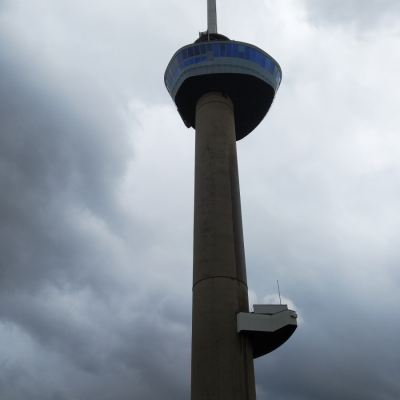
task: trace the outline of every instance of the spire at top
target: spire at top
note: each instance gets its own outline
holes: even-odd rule
[[[216,34],[217,32],[217,17],[216,4],[216,0],[207,0],[208,2],[208,34]]]

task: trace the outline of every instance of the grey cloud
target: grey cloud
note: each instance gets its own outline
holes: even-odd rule
[[[184,398],[187,390],[182,369],[175,367],[164,377],[169,368],[171,353],[180,352],[179,364],[184,364],[188,357],[188,315],[182,313],[176,299],[149,287],[141,287],[146,280],[134,274],[139,272],[151,238],[157,236],[137,219],[119,209],[117,195],[134,151],[124,115],[116,111],[107,94],[98,91],[88,83],[71,91],[71,82],[54,80],[52,70],[39,62],[31,63],[18,43],[3,43],[0,62],[0,113],[1,125],[0,148],[1,223],[0,234],[0,328],[17,330],[22,336],[14,335],[15,353],[8,356],[6,365],[1,363],[0,398],[63,399],[95,397],[104,399],[117,398],[130,398],[133,391],[140,398],[157,398],[165,391],[176,391],[176,398]],[[27,360],[16,350],[25,340],[33,357]],[[160,385],[153,387],[151,376],[161,375]],[[118,276],[118,271],[129,267],[128,276]],[[155,309],[148,312],[147,304],[153,304]],[[179,342],[170,347],[179,336]]]
[[[122,174],[126,157],[123,152],[130,146],[122,143],[120,149],[113,145],[113,132],[124,129],[118,121],[114,120],[115,130],[101,129],[101,120],[91,123],[83,121],[79,111],[55,94],[49,93],[44,76],[32,82],[25,79],[26,70],[7,62],[5,58],[11,51],[2,48],[1,109],[2,128],[1,143],[1,181],[2,191],[1,204],[3,260],[2,275],[10,271],[16,279],[20,268],[19,282],[25,280],[32,284],[29,278],[41,280],[47,275],[63,269],[64,260],[69,263],[69,257],[74,255],[74,247],[81,247],[78,236],[80,232],[74,232],[69,213],[79,199],[79,207],[88,209],[95,215],[101,213],[103,219],[112,212],[113,195],[109,188],[117,185],[118,174]],[[8,278],[3,276],[2,282],[12,283]],[[92,104],[100,111],[102,104]]]
[[[371,31],[378,25],[395,24],[400,18],[400,4],[395,0],[335,0],[327,2],[316,0],[304,0],[308,10],[310,20],[319,23],[327,22],[337,24],[351,24],[364,30]]]
[[[31,3],[15,0],[2,9],[0,56],[0,398],[21,400],[130,399],[188,399],[190,375],[190,327],[193,137],[182,125],[162,85],[163,68],[176,47],[195,38],[194,26],[201,28],[200,3],[159,2],[88,1],[50,2],[46,0]],[[395,58],[396,39],[359,44],[349,31],[340,34],[352,44],[345,48],[332,40],[333,61],[325,50],[324,41],[332,32],[321,27],[317,49],[312,31],[303,25],[296,32],[297,7],[288,18],[294,32],[284,34],[285,25],[264,26],[259,44],[267,49],[274,39],[275,55],[284,67],[285,79],[269,116],[252,136],[238,143],[249,285],[259,299],[276,295],[275,281],[279,278],[283,295],[293,301],[301,317],[300,328],[286,345],[256,364],[259,399],[312,399],[393,400],[399,398],[398,305],[399,261],[397,103],[395,87],[399,59]],[[313,23],[357,24],[364,28],[398,16],[397,3],[339,2],[313,2],[307,2]],[[380,82],[375,81],[376,71],[383,69]],[[236,37],[246,34],[238,23]],[[277,2],[283,11],[292,3]],[[338,53],[347,63],[334,62]],[[385,53],[390,61],[384,65],[381,54]],[[179,29],[168,21],[180,21]]]
[[[383,60],[390,54],[389,65],[399,67],[397,44],[391,47],[392,34],[382,34],[382,26],[370,25],[369,29],[378,34],[362,41],[352,29],[338,29],[334,47],[324,45],[331,40],[333,29],[320,19],[321,26],[310,39],[310,25],[303,34],[303,21],[290,39],[301,42],[301,53],[290,40],[281,42],[281,55],[276,55],[284,70],[284,80],[268,117],[254,133],[238,145],[241,171],[242,202],[249,284],[260,300],[265,296],[274,295],[277,302],[276,278],[280,280],[282,293],[294,302],[302,320],[296,333],[285,346],[256,364],[259,399],[396,399],[399,395],[399,385],[394,377],[399,375],[400,353],[397,349],[400,316],[398,306],[399,266],[399,165],[397,156],[392,157],[389,148],[381,153],[381,141],[398,153],[399,145],[398,138],[391,135],[399,125],[398,113],[391,108],[399,101],[398,91],[393,89],[394,74],[384,74],[381,83],[377,83],[375,71],[385,69]],[[329,21],[345,27],[349,21],[342,19]],[[337,74],[343,74],[347,78],[337,80]],[[330,6],[320,1],[321,8]],[[312,46],[306,51],[305,44]]]
[[[305,320],[300,326],[291,342],[271,356],[270,360],[261,360],[257,363],[258,381],[269,395],[275,398],[290,399],[304,398],[329,399],[394,399],[399,389],[398,383],[390,378],[388,373],[399,364],[399,356],[396,349],[398,325],[396,321],[392,326],[387,326],[381,322],[398,318],[396,310],[390,309],[383,313],[381,307],[363,309],[354,305],[350,297],[343,299],[337,293],[342,293],[335,281],[331,283],[336,288],[329,292],[322,293],[314,292],[308,287],[310,294],[315,296],[315,304],[299,305]]]

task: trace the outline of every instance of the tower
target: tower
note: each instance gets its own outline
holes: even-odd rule
[[[164,78],[167,89],[175,103],[186,126],[196,129],[195,160],[194,240],[193,283],[192,348],[192,377],[191,400],[252,400],[256,399],[253,359],[270,352],[286,341],[297,327],[296,313],[288,309],[286,305],[254,305],[254,312],[249,312],[248,295],[242,225],[236,146],[236,142],[252,132],[268,112],[281,81],[282,73],[279,64],[269,55],[257,47],[247,43],[230,40],[217,32],[216,0],[208,0],[208,28],[194,43],[183,47],[176,52],[167,66]]]

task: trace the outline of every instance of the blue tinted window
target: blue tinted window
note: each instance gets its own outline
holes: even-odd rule
[[[273,60],[262,52],[249,46],[237,43],[228,42],[220,43],[210,42],[191,46],[181,50],[174,58],[168,69],[165,79],[168,86],[173,86],[173,84],[185,69],[212,60],[213,57],[217,58],[222,57],[231,57],[249,60],[251,62],[256,64],[272,75],[275,82],[279,85],[282,79],[280,71]]]
[[[237,47],[233,44],[230,44],[229,47],[229,56],[231,57],[235,57],[235,47]]]
[[[266,58],[264,60],[263,67],[267,70],[271,69],[270,68],[270,60]]]
[[[257,57],[256,59],[258,64],[262,67],[264,66],[265,61],[264,57],[260,52],[259,54],[258,52]]]
[[[213,53],[214,57],[219,57],[220,53],[219,55],[219,46],[217,45],[213,45]]]
[[[267,68],[272,74],[275,68],[275,66],[273,62],[271,61],[273,60],[268,59],[267,62]]]
[[[243,46],[238,45],[237,47],[236,45],[237,53],[237,57],[241,58],[245,57],[244,56]]]

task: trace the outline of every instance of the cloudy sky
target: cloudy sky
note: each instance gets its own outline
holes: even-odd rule
[[[129,400],[188,399],[190,388],[190,351],[194,133],[184,127],[163,85],[163,72],[175,49],[195,40],[199,31],[205,30],[206,0],[177,1],[146,0],[0,0],[0,400]],[[254,133],[238,143],[239,162],[248,278],[252,302],[277,302],[277,278],[284,298],[299,311],[299,329],[286,345],[255,363],[258,400],[396,400],[400,398],[400,290],[400,109],[400,2],[396,0],[219,0],[219,29],[231,38],[254,43],[272,54],[282,66],[284,79],[270,114]]]

